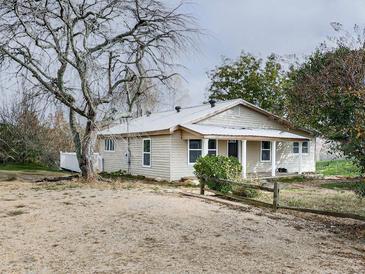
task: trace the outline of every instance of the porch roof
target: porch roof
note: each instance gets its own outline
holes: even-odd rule
[[[308,137],[286,131],[274,129],[252,128],[233,128],[216,126],[195,124],[186,124],[181,126],[182,129],[205,138],[214,139],[233,139],[254,140],[283,140],[298,141],[309,140]]]

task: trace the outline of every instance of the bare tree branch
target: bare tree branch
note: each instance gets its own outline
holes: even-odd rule
[[[0,0],[0,65],[10,64],[19,75],[25,76],[30,84],[41,93],[50,95],[70,109],[70,124],[75,130],[76,113],[87,121],[83,136],[74,130],[75,145],[80,149],[79,157],[80,167],[85,176],[92,174],[90,159],[91,147],[95,142],[95,132],[103,116],[103,111],[111,104],[126,94],[126,86],[133,87],[134,92],[130,102],[136,102],[139,96],[146,95],[157,82],[165,83],[174,75],[175,55],[190,46],[194,34],[198,33],[193,18],[179,12],[181,6],[171,9],[158,0],[40,0]]]

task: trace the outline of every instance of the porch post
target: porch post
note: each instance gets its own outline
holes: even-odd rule
[[[206,156],[207,154],[208,156],[208,143],[209,139],[204,138],[203,140],[202,138],[202,157]]]
[[[298,174],[302,174],[302,142],[299,142],[299,161]]]
[[[272,170],[271,174],[273,178],[274,177],[276,176],[276,141],[271,141],[272,147],[271,149],[272,151],[271,159],[272,163]]]
[[[242,172],[242,176],[243,178],[247,178],[247,156],[246,158],[247,152],[247,140],[242,140],[241,143],[241,156]]]

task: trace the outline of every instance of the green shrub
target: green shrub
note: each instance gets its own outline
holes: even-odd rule
[[[365,198],[365,182],[360,182],[362,183],[358,183],[358,184],[354,190],[355,194],[361,199]]]
[[[194,166],[194,173],[200,181],[202,183],[206,183],[210,189],[215,190],[226,193],[232,190],[232,186],[230,184],[218,182],[211,180],[206,180],[206,178],[214,178],[226,180],[236,180],[240,178],[242,167],[237,158],[233,157],[217,156],[208,155],[198,159]]]

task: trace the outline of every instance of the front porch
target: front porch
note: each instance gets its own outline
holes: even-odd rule
[[[299,153],[294,155],[292,152],[293,146],[293,142],[279,140],[269,141],[265,139],[255,141],[247,140],[241,140],[233,139],[229,140],[215,139],[210,139],[202,138],[202,157],[208,154],[212,154],[212,149],[209,148],[216,143],[216,155],[221,155],[231,157],[236,157],[242,165],[242,178],[256,178],[299,175],[303,173],[303,159],[302,148],[303,142],[295,142],[299,144]]]
[[[221,127],[205,126],[200,126],[197,128],[194,124],[194,128],[186,128],[182,135],[183,139],[188,140],[188,154],[190,154],[190,142],[200,140],[201,144],[201,155],[204,156],[210,154],[237,157],[242,166],[242,178],[256,178],[285,176],[294,176],[310,170],[308,170],[306,161],[311,158],[308,156],[310,151],[308,137],[299,135],[289,132],[271,129],[229,129]]]

